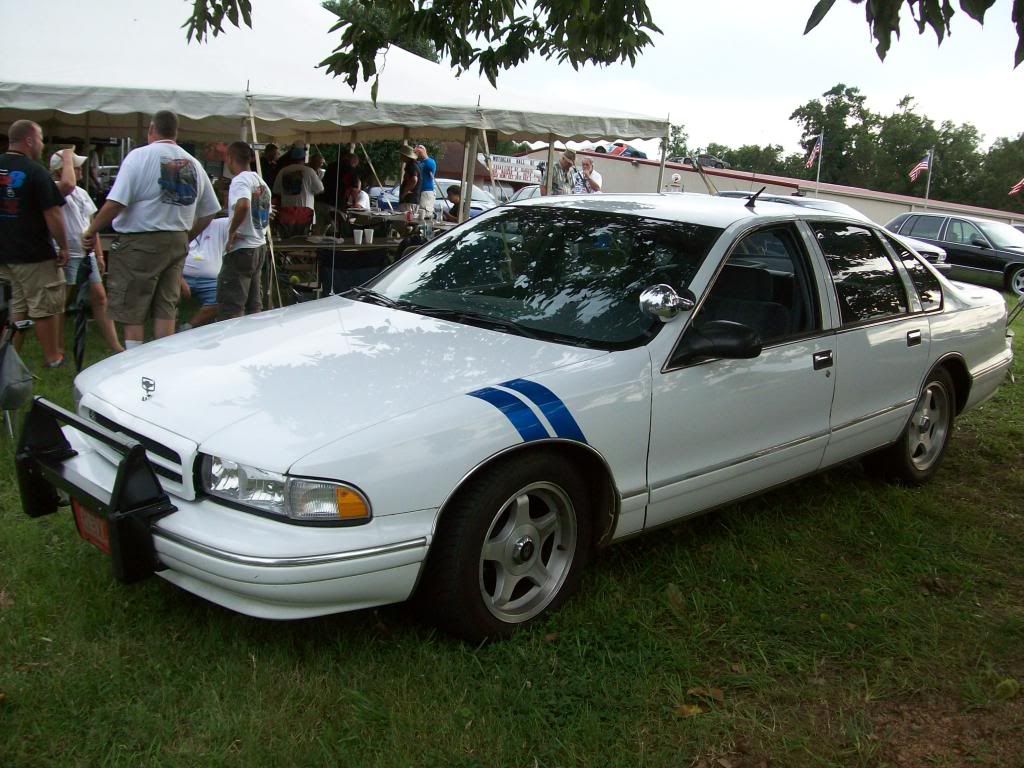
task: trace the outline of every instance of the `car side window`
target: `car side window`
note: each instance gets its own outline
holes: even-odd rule
[[[911,252],[908,248],[894,238],[882,235],[889,244],[898,257],[910,276],[922,306],[922,310],[926,312],[941,309],[943,300],[943,295],[939,281],[931,271],[925,266],[920,257]]]
[[[900,233],[913,237],[928,239],[938,239],[943,218],[932,216],[913,216],[900,229]]]
[[[788,338],[806,334],[821,329],[819,304],[810,275],[808,259],[797,235],[790,226],[759,230],[745,236],[735,247],[716,279],[693,325],[698,327],[703,323],[718,320],[726,320],[744,324],[756,331],[765,345],[778,343]]]
[[[950,219],[946,234],[946,241],[959,244],[970,245],[975,238],[985,239],[978,227],[968,221],[957,219]]]
[[[812,222],[811,226],[828,263],[837,294],[843,325],[852,325],[907,314],[909,309],[905,288],[895,266],[881,243],[869,228],[837,222]]]

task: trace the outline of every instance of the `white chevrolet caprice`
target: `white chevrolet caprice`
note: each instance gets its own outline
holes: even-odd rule
[[[56,510],[59,488],[69,494],[80,534],[110,554],[115,575],[128,582],[155,573],[189,591],[244,614],[277,619],[307,617],[415,598],[438,623],[467,639],[500,637],[555,608],[576,588],[590,554],[604,545],[864,455],[877,470],[917,484],[934,474],[942,459],[956,415],[992,396],[1012,363],[1004,300],[992,290],[949,282],[892,236],[872,224],[789,206],[698,195],[610,195],[539,199],[492,210],[440,238],[351,293],[202,328],[107,359],[78,375],[76,414],[37,400],[25,423],[17,461],[24,510],[37,516]]]

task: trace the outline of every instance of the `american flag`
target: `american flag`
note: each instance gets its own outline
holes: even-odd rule
[[[930,151],[925,157],[916,164],[909,172],[910,181],[915,181],[922,172],[928,170],[930,162],[931,154]]]
[[[816,159],[821,150],[822,142],[822,135],[819,135],[815,144],[811,151],[805,164],[805,167],[809,169],[813,167]]]
[[[1023,178],[1015,184],[1009,191],[1009,195],[1013,195],[1018,194],[1024,190],[1024,178]]]

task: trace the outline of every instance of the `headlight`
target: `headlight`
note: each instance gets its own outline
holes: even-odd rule
[[[364,495],[353,487],[340,483],[324,480],[293,477],[263,470],[206,454],[202,458],[200,475],[203,488],[210,495],[296,521],[311,522],[365,522],[371,518],[370,504]]]

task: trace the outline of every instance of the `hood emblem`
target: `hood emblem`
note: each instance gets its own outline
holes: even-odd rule
[[[142,398],[142,401],[146,401],[151,398],[156,389],[156,385],[155,381],[147,377],[141,377],[141,384],[145,394]]]

